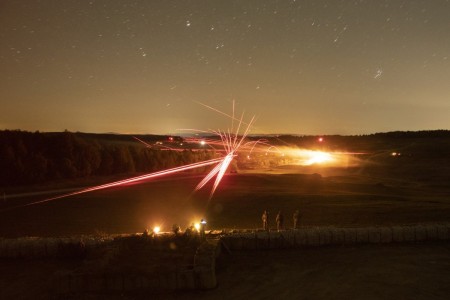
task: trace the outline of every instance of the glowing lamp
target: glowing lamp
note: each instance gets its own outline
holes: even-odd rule
[[[194,226],[197,231],[200,229],[200,224],[199,223],[195,223]]]
[[[206,225],[207,221],[206,223],[206,220],[202,219],[200,223],[203,225]]]
[[[155,226],[153,229],[153,231],[156,235],[157,234],[160,232],[160,227],[159,226]]]
[[[203,140],[201,141],[200,142],[201,145],[205,145],[207,143]]]

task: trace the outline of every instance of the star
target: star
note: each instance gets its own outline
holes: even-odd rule
[[[375,76],[374,74],[374,79],[377,79],[381,77],[383,73],[383,70],[380,68],[379,67],[376,71]]]

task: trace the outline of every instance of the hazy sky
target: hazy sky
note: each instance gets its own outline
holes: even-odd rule
[[[0,8],[0,129],[22,129],[26,130],[140,133],[176,133],[178,128],[225,129],[231,124],[226,118],[195,103],[199,101],[230,113],[234,99],[238,111],[258,117],[253,133],[357,134],[399,130],[450,129],[450,2],[442,0],[406,1],[337,1],[264,1],[212,1],[129,1],[1,0]]]

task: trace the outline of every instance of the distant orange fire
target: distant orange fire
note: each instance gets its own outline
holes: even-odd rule
[[[348,164],[348,154],[340,152],[329,152],[318,150],[300,149],[296,149],[290,148],[282,151],[296,161],[296,164],[304,166],[320,165],[333,166],[343,166]]]

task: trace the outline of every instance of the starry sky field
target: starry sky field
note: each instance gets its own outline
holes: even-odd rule
[[[337,134],[359,134],[399,130],[450,129],[450,2],[443,0],[384,1],[380,0],[242,1],[207,0],[203,1],[35,0],[1,0],[0,8],[0,129],[15,129],[49,131],[63,131],[175,134],[184,128],[209,129],[225,129],[231,125],[229,119],[196,103],[201,102],[231,114],[233,100],[238,113],[245,111],[246,120],[256,114],[257,121],[252,133]]]

